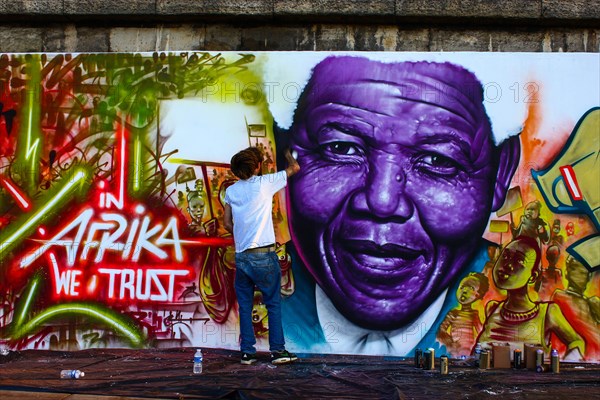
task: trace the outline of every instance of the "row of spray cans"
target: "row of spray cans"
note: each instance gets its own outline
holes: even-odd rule
[[[424,351],[421,349],[415,349],[415,367],[427,370],[435,370],[435,351],[432,347]],[[487,350],[481,348],[478,344],[475,349],[475,365],[481,369],[490,369],[491,359],[491,353]],[[557,349],[552,349],[551,354],[550,370],[554,373],[559,373],[560,367],[559,355]],[[535,363],[537,372],[544,372],[546,367],[544,365],[544,350],[538,349],[535,354]],[[522,368],[523,360],[521,350],[516,349],[513,354],[513,365],[516,370]],[[449,358],[445,355],[441,355],[439,369],[442,375],[448,374],[449,366]]]
[[[427,370],[435,370],[435,349],[430,348],[425,351],[421,349],[415,349],[415,367],[420,368]],[[440,363],[439,368],[442,375],[448,374],[449,370],[449,358],[445,355],[440,356]]]
[[[489,369],[491,361],[490,358],[490,352],[484,349],[478,344],[474,351],[476,366],[482,369]],[[548,368],[544,366],[544,351],[541,349],[537,349],[535,353],[535,370],[538,372],[544,372]],[[558,351],[555,349],[551,349],[551,355],[550,370],[554,373],[559,373],[560,369],[560,364]],[[523,354],[520,349],[515,349],[513,352],[513,369],[522,369],[524,360],[522,356]]]
[[[556,349],[552,349],[550,355],[551,358],[550,363],[550,369],[552,373],[560,373],[560,364],[558,351]],[[543,350],[539,349],[536,352],[536,372],[543,372],[548,368],[544,364],[544,354]]]

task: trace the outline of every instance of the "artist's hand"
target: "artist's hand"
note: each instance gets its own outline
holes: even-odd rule
[[[289,148],[285,150],[284,156],[288,164],[288,166],[286,169],[286,173],[288,177],[289,177],[295,174],[299,171],[300,171],[300,166],[296,160],[296,159],[292,154]],[[296,153],[295,150],[294,153]]]
[[[293,156],[291,151],[290,148],[287,148],[284,153],[284,157],[286,160],[288,164],[288,165],[296,161],[295,157]]]

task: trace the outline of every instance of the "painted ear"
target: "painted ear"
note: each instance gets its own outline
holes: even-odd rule
[[[542,273],[538,270],[534,271],[532,271],[532,274],[530,280],[529,278],[529,282],[530,284],[536,282],[540,276],[541,274]]]
[[[520,144],[520,137],[516,135],[504,140],[498,147],[499,155],[497,176],[494,191],[494,196],[492,206],[492,211],[498,210],[503,204],[513,176],[519,164],[521,147]]]

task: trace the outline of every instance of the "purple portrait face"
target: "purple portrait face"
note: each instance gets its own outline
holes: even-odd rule
[[[297,151],[301,170],[289,182],[292,238],[306,266],[339,311],[348,319],[361,326],[373,329],[395,329],[407,324],[424,311],[457,277],[476,251],[492,207],[497,170],[496,155],[489,122],[481,101],[480,84],[469,71],[450,64],[416,63],[387,64],[354,57],[329,58],[317,66],[299,103],[290,137],[292,148]]]

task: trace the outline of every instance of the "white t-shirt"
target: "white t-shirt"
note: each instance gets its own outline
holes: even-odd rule
[[[230,205],[232,210],[235,249],[238,253],[248,249],[270,245],[275,243],[275,236],[272,215],[272,201],[275,193],[287,185],[287,172],[283,170],[276,173],[259,176],[253,176],[246,180],[240,180],[226,189],[225,198],[225,203]]]

